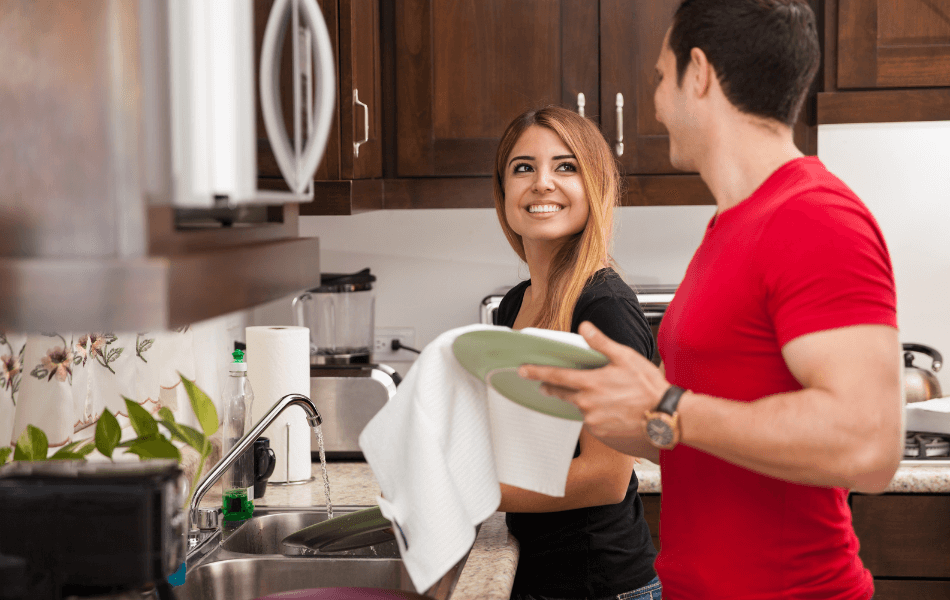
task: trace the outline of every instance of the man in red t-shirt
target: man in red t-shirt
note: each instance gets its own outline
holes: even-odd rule
[[[815,157],[804,157],[793,143],[792,127],[820,61],[815,18],[805,0],[686,0],[679,6],[657,62],[656,117],[669,131],[671,164],[683,170],[698,171],[716,198],[717,209],[663,320],[658,338],[662,368],[607,338],[588,322],[579,329],[591,346],[611,359],[608,367],[586,371],[524,365],[521,376],[543,381],[546,392],[576,404],[584,412],[586,428],[617,450],[659,462],[662,474],[661,551],[655,563],[667,599],[869,599],[873,594],[872,576],[862,565],[847,503],[848,490],[878,494],[885,489],[899,465],[903,445],[900,353],[892,266],[881,232],[865,205]]]

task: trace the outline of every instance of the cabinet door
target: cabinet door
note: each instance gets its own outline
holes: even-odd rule
[[[585,94],[588,114],[598,107],[598,5],[591,0],[396,0],[394,17],[395,23],[396,172],[397,177],[491,175],[497,143],[511,119],[526,109],[554,103],[576,108],[578,92]]]
[[[945,600],[950,597],[950,581],[904,580],[875,580],[874,600]]]
[[[381,93],[380,60],[380,21],[378,0],[340,0],[339,69],[341,179],[362,179],[382,176]]]
[[[950,496],[942,495],[907,494],[874,496],[853,495],[851,501],[854,528],[860,542],[859,554],[864,564],[875,577],[950,578]]]
[[[838,88],[888,88],[950,86],[950,0],[840,0],[838,19]]]
[[[600,14],[601,98],[600,114],[603,131],[618,157],[626,174],[680,173],[669,162],[669,139],[665,127],[656,120],[653,98],[655,87],[655,65],[667,30],[680,0],[601,0]],[[622,109],[618,105],[618,93],[622,98]],[[621,131],[623,144],[620,149]]]

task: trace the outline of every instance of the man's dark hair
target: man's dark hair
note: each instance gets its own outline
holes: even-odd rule
[[[677,82],[680,86],[694,47],[702,50],[718,76],[718,80],[728,100],[742,112],[779,121],[790,126],[794,124],[820,63],[820,49],[815,16],[806,0],[683,0],[674,15],[669,42],[677,64]]]

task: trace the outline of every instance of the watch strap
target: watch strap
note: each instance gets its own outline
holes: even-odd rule
[[[686,390],[676,385],[671,385],[664,393],[656,408],[656,411],[665,413],[672,416],[675,412],[681,397],[685,392]]]

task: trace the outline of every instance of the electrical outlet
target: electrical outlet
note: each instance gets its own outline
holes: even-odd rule
[[[409,362],[413,361],[418,355],[410,351],[402,349],[395,351],[392,350],[392,341],[398,339],[401,344],[415,348],[414,333],[414,328],[379,328],[375,330],[375,339],[372,360],[378,363],[382,363],[398,361]]]

